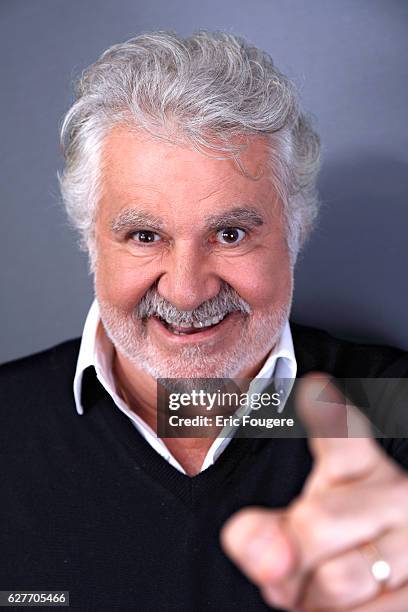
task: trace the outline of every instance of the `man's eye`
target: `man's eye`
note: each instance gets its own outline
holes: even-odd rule
[[[161,239],[159,235],[156,233],[152,231],[148,230],[138,230],[140,231],[133,232],[131,236],[132,239],[136,242],[147,244],[159,241]]]
[[[240,228],[236,228],[232,227],[233,228],[225,228],[217,232],[217,240],[223,244],[237,244],[242,241],[245,237],[247,233],[246,231]]]

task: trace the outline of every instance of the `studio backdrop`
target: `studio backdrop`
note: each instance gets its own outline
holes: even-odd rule
[[[148,0],[0,0],[1,116],[3,120],[0,141],[1,241],[0,361],[7,361],[79,335],[93,295],[92,280],[88,273],[86,256],[77,250],[75,233],[68,226],[58,193],[57,172],[62,164],[58,135],[62,116],[73,101],[72,82],[107,47],[143,32],[161,29],[187,35],[198,29],[222,30],[241,35],[270,53],[281,70],[294,80],[300,90],[304,107],[312,113],[323,143],[323,164],[319,183],[322,203],[320,221],[297,265],[293,319],[351,339],[388,344],[408,349],[408,239],[408,149],[407,126],[408,91],[408,3],[404,0],[344,0],[330,3],[325,0],[206,0]]]

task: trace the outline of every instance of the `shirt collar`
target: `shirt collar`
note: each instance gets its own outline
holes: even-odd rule
[[[90,366],[94,366],[98,379],[102,372],[111,373],[111,368],[113,349],[100,323],[99,305],[95,299],[91,306],[85,321],[77,363],[73,386],[76,409],[79,414],[83,414],[82,393],[82,384],[85,370]]]
[[[84,410],[82,400],[82,383],[85,370],[90,366],[94,367],[98,379],[112,397],[117,396],[115,383],[112,371],[113,346],[106,333],[101,322],[97,300],[95,299],[92,304],[85,321],[77,363],[73,386],[76,409],[79,414],[83,414]],[[272,376],[282,379],[292,379],[296,378],[297,366],[289,322],[287,320],[277,345],[270,353],[265,362],[253,381],[258,392],[265,387]]]

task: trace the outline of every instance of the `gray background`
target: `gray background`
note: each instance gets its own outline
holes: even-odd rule
[[[56,173],[61,164],[57,131],[62,116],[72,101],[72,79],[110,45],[147,30],[171,29],[185,35],[196,29],[221,29],[240,34],[269,51],[279,66],[299,85],[305,107],[313,112],[323,141],[323,167],[320,184],[324,205],[319,225],[297,267],[294,318],[347,338],[385,343],[408,349],[407,201],[408,149],[406,119],[408,104],[408,2],[404,0],[220,0],[148,0],[0,0],[1,116],[4,121],[0,138],[1,240],[0,362],[18,357],[80,334],[86,312],[92,299],[92,286],[85,255],[79,253],[59,202]]]

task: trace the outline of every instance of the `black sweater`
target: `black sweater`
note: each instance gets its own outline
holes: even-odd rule
[[[222,552],[219,542],[220,527],[232,513],[249,504],[283,508],[298,495],[311,467],[311,458],[304,439],[233,439],[212,467],[193,477],[182,474],[165,461],[142,437],[131,422],[114,404],[97,380],[91,368],[86,373],[83,388],[84,416],[76,414],[72,386],[80,342],[78,338],[32,356],[3,365],[0,369],[0,453],[1,457],[0,490],[0,590],[70,590],[70,607],[79,610],[117,610],[197,612],[261,611],[270,609],[263,602],[257,590]],[[323,332],[291,324],[299,375],[312,370],[326,371],[340,377],[408,377],[408,355],[396,349],[348,343],[336,339]],[[395,459],[408,468],[408,453],[406,440],[386,440],[381,442]]]

